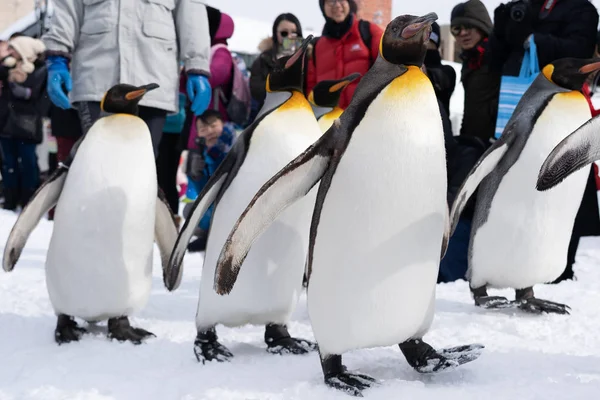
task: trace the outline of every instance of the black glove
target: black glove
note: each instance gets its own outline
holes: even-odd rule
[[[534,14],[530,4],[530,2],[519,1],[510,5],[509,19],[506,28],[506,42],[516,48],[524,49],[524,43],[528,36],[533,33],[533,28]]]
[[[506,36],[506,28],[510,18],[509,10],[508,6],[504,4],[500,4],[494,11],[494,20],[493,33],[495,37],[501,40],[505,40]]]

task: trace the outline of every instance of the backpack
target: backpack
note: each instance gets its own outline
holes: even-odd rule
[[[371,48],[372,36],[370,28],[370,22],[365,20],[359,20],[358,27],[361,38],[366,47],[369,49],[369,57],[372,64],[374,61],[371,56]],[[316,51],[313,51],[313,63],[316,67]],[[313,49],[317,50],[316,49],[317,42],[319,38],[317,37],[313,42]]]
[[[213,99],[214,109],[218,111],[219,98],[225,104],[227,115],[230,121],[238,125],[243,126],[247,123],[250,114],[251,98],[249,79],[243,74],[232,55],[232,87],[228,97],[220,86],[213,89]],[[211,59],[215,51],[221,48],[229,49],[223,44],[217,44],[211,48]]]

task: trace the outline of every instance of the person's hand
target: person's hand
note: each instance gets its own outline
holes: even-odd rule
[[[67,95],[72,89],[72,79],[67,65],[68,61],[67,58],[60,56],[49,56],[46,62],[48,71],[47,88],[48,95],[53,104],[63,109],[67,109],[71,108],[71,105]]]
[[[189,74],[186,87],[188,96],[191,102],[191,109],[196,116],[201,115],[208,107],[211,100],[212,92],[208,78],[202,75]]]

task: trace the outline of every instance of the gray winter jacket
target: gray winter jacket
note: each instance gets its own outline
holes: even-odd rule
[[[100,101],[107,90],[116,83],[126,83],[138,86],[156,82],[161,88],[148,92],[141,101],[140,105],[178,112],[179,60],[183,61],[186,71],[200,74],[210,77],[210,40],[206,8],[203,0],[53,0],[54,12],[49,32],[42,37],[47,49],[47,55],[61,55],[71,58],[71,72],[73,80],[73,89],[70,95],[71,102],[86,101]]]

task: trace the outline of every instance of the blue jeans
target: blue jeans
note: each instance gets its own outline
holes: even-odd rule
[[[20,190],[22,193],[29,192],[29,195],[38,188],[40,180],[38,162],[36,151],[36,144],[29,143],[14,139],[4,138],[0,138],[0,146],[2,153],[2,170],[3,184],[6,189],[16,191]]]
[[[449,241],[446,253],[440,264],[438,279],[438,283],[452,282],[460,279],[464,279],[468,268],[468,252],[470,240],[471,228],[471,220],[465,219],[460,219],[454,232]]]

